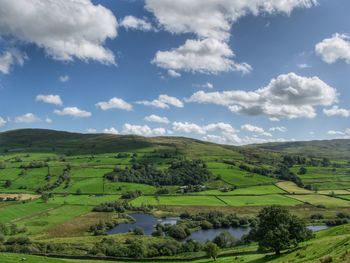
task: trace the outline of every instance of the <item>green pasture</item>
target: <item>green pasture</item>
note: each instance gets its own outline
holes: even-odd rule
[[[214,196],[192,196],[184,195],[182,196],[157,196],[159,197],[153,196],[141,196],[137,198],[131,202],[134,206],[149,205],[158,205],[181,206],[226,206],[226,204]]]
[[[254,196],[220,196],[219,198],[229,205],[232,206],[262,206],[275,205],[292,206],[300,204],[302,204],[303,203],[299,201],[288,197],[283,195],[275,194],[274,195]]]

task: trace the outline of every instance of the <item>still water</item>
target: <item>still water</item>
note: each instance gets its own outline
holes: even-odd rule
[[[135,219],[135,223],[125,224],[120,224],[114,228],[108,231],[108,234],[116,234],[125,233],[135,228],[142,228],[145,235],[151,235],[155,230],[154,226],[158,224],[176,224],[179,218],[173,217],[161,218],[157,218],[152,215],[147,214],[143,213],[134,213],[129,215]],[[232,227],[228,228],[220,228],[216,229],[200,230],[192,233],[187,239],[195,240],[202,243],[208,241],[206,240],[211,240],[224,231],[227,231],[238,240],[244,235],[249,233],[250,229],[249,227]],[[309,229],[315,232],[328,228],[322,224],[317,226],[308,226]]]

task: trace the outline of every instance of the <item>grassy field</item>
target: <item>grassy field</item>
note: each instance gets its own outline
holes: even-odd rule
[[[309,194],[313,192],[306,189],[299,187],[294,183],[289,181],[282,181],[284,182],[279,182],[276,184],[278,187],[291,194]]]
[[[313,205],[318,205],[331,206],[346,207],[350,207],[350,202],[343,200],[339,198],[332,197],[321,195],[314,194],[310,194],[308,195],[295,195],[291,196],[291,197],[301,201],[309,203]]]
[[[149,205],[164,205],[175,206],[173,205],[182,206],[226,206],[226,204],[215,196],[161,196],[157,197],[153,196],[142,196],[137,198],[131,202],[134,206]]]
[[[292,151],[291,146],[268,144],[268,151],[260,146],[237,147],[217,145],[190,139],[173,137],[145,138],[137,136],[95,135],[89,134],[83,135],[40,130],[38,134],[28,130],[15,133],[0,133],[0,198],[9,193],[18,194],[25,193],[40,196],[42,191],[54,194],[46,203],[40,198],[30,201],[0,201],[0,223],[8,224],[13,223],[27,228],[25,235],[36,241],[54,243],[58,240],[63,244],[92,244],[106,236],[94,236],[88,231],[91,226],[103,221],[114,220],[117,214],[104,212],[92,212],[93,207],[102,203],[118,201],[123,193],[137,190],[141,191],[141,196],[127,201],[136,207],[153,205],[146,211],[160,216],[165,215],[179,216],[185,209],[192,213],[208,212],[215,210],[250,218],[256,215],[263,206],[282,205],[311,223],[310,214],[321,213],[327,219],[334,219],[339,212],[347,213],[350,206],[350,167],[349,160],[345,158],[346,148],[342,147],[342,158],[331,158],[331,165],[327,167],[306,163],[307,173],[299,175],[300,165],[294,165],[289,168],[304,184],[314,187],[312,191],[299,187],[291,181],[280,181],[276,168],[281,162],[283,154],[280,150]],[[137,180],[133,179],[128,182],[119,182],[120,178],[114,178],[116,183],[103,177],[117,167],[131,169],[134,163],[147,163],[165,172],[173,161],[184,158],[192,160],[198,158],[204,161],[212,175],[209,180],[201,182],[209,190],[182,194],[178,192],[180,185],[163,186],[142,184]],[[339,255],[349,248],[350,238],[350,227],[343,226],[317,234],[318,238],[302,244],[300,248],[277,257],[256,253],[256,245],[252,245],[254,250],[242,255],[218,258],[217,262],[249,262],[253,263],[272,262],[319,262],[319,258],[329,254],[334,256],[333,262],[342,262]],[[92,261],[53,259],[32,256],[0,253],[0,262],[18,262],[25,256],[25,262],[98,262]],[[24,168],[22,167],[31,165],[33,161],[45,162],[44,168]],[[56,183],[63,174],[64,168],[68,166],[68,176],[62,182]],[[124,240],[133,236],[129,234],[113,236]],[[169,194],[159,194],[160,188],[169,190]],[[234,186],[238,189],[226,192],[221,190]],[[193,262],[211,262],[207,258]],[[293,145],[302,152],[300,144]],[[306,150],[313,152],[311,148],[304,146]],[[316,148],[317,143],[309,142]],[[322,160],[314,156],[313,160]],[[138,172],[133,169],[131,174]]]
[[[217,190],[209,190],[201,192],[197,193],[199,194],[208,195],[252,195],[252,196],[256,195],[275,194],[284,193],[286,192],[279,188],[274,185],[263,185],[261,186],[255,186],[240,188],[228,192],[224,192]]]

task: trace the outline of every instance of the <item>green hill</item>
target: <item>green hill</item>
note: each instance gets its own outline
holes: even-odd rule
[[[281,142],[261,144],[237,147],[233,146],[220,145],[184,137],[145,137],[133,135],[91,134],[74,133],[70,132],[41,129],[19,129],[0,133],[0,152],[51,152],[76,154],[91,153],[102,153],[128,151],[144,149],[172,149],[187,155],[200,155],[204,153],[207,155],[218,155],[237,154],[238,152],[249,153],[253,153],[264,156],[264,152],[298,154],[310,156],[348,159],[350,155],[350,140],[334,140],[291,142]]]

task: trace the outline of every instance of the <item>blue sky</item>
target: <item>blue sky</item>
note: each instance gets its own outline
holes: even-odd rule
[[[271,141],[346,138],[350,137],[350,90],[348,86],[350,82],[350,23],[347,12],[350,8],[350,2],[346,0],[306,0],[276,1],[268,0],[239,2],[234,0],[189,1],[151,0],[142,1],[36,0],[0,1],[0,131],[22,128],[43,128],[83,132],[104,132],[126,134],[130,133],[148,136],[167,135],[185,136],[229,144],[242,144]]]

